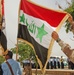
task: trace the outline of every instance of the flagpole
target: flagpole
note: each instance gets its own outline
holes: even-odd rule
[[[16,51],[16,60],[18,60],[18,38],[17,40]],[[18,23],[19,25],[19,13],[20,9],[18,12]],[[19,10],[20,8],[20,6],[21,0],[20,1],[19,6]],[[18,26],[18,27],[19,27],[20,26]]]
[[[0,0],[0,36],[1,36],[1,31],[2,25],[2,0]],[[1,47],[1,42],[2,41],[0,41],[0,45]],[[1,37],[0,38],[0,39],[1,40]]]
[[[16,60],[18,60],[18,40],[17,38],[16,50]],[[19,20],[18,21],[19,23]]]
[[[16,49],[16,60],[18,60],[18,44],[17,42]]]
[[[0,0],[0,30],[2,26],[2,0]]]

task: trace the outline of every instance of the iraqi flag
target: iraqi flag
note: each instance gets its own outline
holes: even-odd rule
[[[2,49],[4,53],[7,49],[7,45],[6,32],[5,22],[4,13],[4,0],[1,0],[1,7],[0,11],[1,9],[0,17],[1,15],[0,20],[0,45],[1,51]]]
[[[52,31],[53,33],[53,28],[56,28],[57,30],[58,31],[63,23],[68,19],[68,14],[65,12],[52,10],[52,9],[45,8],[33,3],[29,0],[21,0],[20,6],[19,21],[18,34],[18,38],[22,39],[30,45],[33,46],[33,47],[35,51],[38,62],[43,73],[44,72],[45,72],[46,67],[48,60],[49,60],[52,49],[52,44],[53,46],[54,41],[51,36]]]

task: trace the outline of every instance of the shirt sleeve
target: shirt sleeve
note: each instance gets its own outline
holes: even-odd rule
[[[22,71],[19,61],[18,64],[18,75],[22,75]]]
[[[71,49],[70,45],[65,43],[63,43],[65,42],[60,39],[58,42],[58,43],[60,46],[62,50],[67,56],[70,60],[71,61],[74,63],[74,49]]]
[[[7,63],[2,63],[4,64],[1,64],[3,72],[3,75],[4,75],[8,74],[8,70],[9,70],[6,64]]]

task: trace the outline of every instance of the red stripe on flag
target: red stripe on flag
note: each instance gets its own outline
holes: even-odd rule
[[[2,15],[4,15],[4,0],[2,0]]]
[[[63,12],[59,12],[49,9],[44,8],[39,6],[27,1],[28,0],[21,0],[21,7],[20,5],[21,8],[20,9],[22,10],[26,13],[37,18],[39,18],[48,22],[51,26],[56,27],[59,25],[59,24],[63,19],[66,15],[68,13]]]

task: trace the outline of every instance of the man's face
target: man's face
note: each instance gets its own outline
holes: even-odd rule
[[[5,55],[5,58],[6,60],[9,59],[9,55]]]

